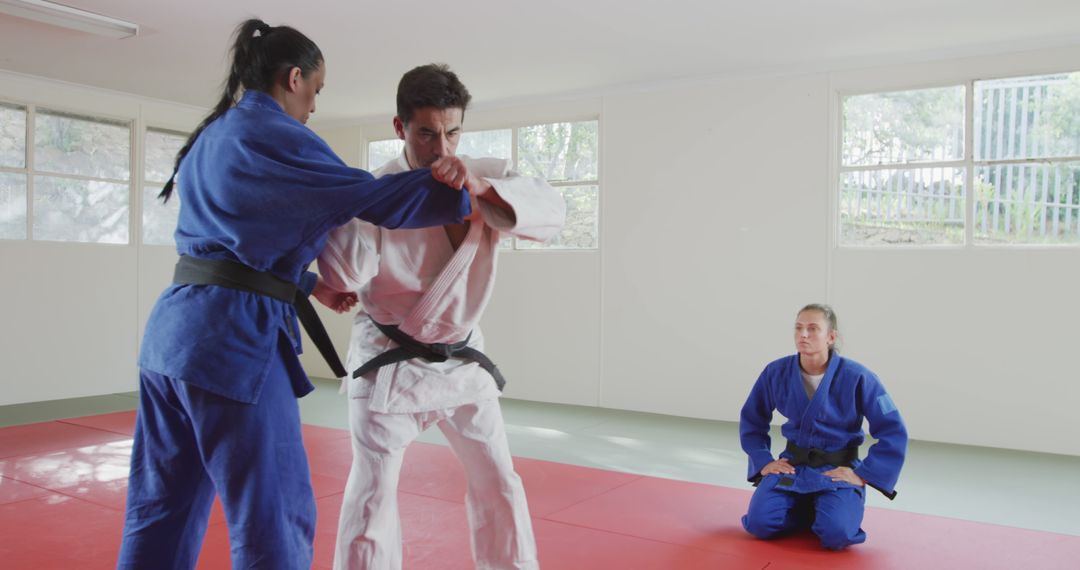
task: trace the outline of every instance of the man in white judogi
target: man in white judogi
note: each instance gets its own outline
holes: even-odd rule
[[[333,232],[319,259],[319,270],[327,285],[340,293],[339,297],[319,299],[339,311],[352,305],[349,296],[356,291],[363,308],[355,317],[348,357],[348,369],[354,371],[389,349],[412,342],[483,349],[483,336],[477,325],[493,289],[498,241],[504,234],[542,242],[554,236],[564,224],[565,202],[546,181],[515,175],[506,160],[454,157],[470,95],[447,66],[426,65],[406,73],[399,85],[395,132],[406,142],[403,154],[373,173],[377,176],[430,166],[452,176],[472,193],[474,213],[465,224],[414,230],[388,230],[355,220]],[[533,569],[539,566],[523,485],[513,469],[498,399],[497,371],[483,368],[484,356],[458,354],[440,362],[417,358],[389,362],[346,382],[354,459],[343,499],[334,564],[334,569],[400,569],[402,550],[396,490],[405,448],[426,428],[437,424],[464,467],[467,483],[466,505],[477,569]]]

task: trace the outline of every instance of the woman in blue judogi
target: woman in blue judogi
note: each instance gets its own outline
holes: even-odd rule
[[[221,496],[228,524],[233,568],[310,568],[316,509],[302,440],[296,398],[314,389],[300,366],[296,307],[320,284],[306,268],[322,249],[330,230],[354,217],[389,227],[419,227],[460,222],[469,212],[468,196],[436,181],[428,169],[375,179],[367,172],[347,167],[305,124],[326,74],[322,54],[313,42],[296,30],[249,19],[236,32],[231,70],[222,100],[191,137],[177,159],[177,178],[182,204],[175,236],[180,257],[174,282],[159,298],[146,327],[140,358],[140,403],[132,457],[120,568],[192,568],[197,560],[214,494]],[[172,181],[161,194],[166,200],[172,191]],[[452,181],[456,172],[439,178]]]
[[[740,436],[742,447],[749,457],[748,479],[757,486],[742,522],[745,529],[757,538],[775,538],[802,528],[811,528],[826,549],[840,549],[865,541],[865,533],[860,527],[864,510],[866,485],[874,487],[891,499],[906,453],[907,432],[899,412],[876,375],[861,364],[842,357],[833,349],[837,338],[837,319],[831,307],[816,304],[803,307],[796,320],[795,337],[798,353],[769,363],[758,379],[741,411]],[[778,460],[772,457],[769,428],[774,409],[789,419],[781,428],[788,444]],[[862,427],[864,418],[868,421],[871,434],[877,441],[861,461],[857,451],[864,438]]]

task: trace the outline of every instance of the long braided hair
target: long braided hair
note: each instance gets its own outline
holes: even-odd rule
[[[177,154],[172,175],[158,196],[166,203],[173,192],[175,179],[181,162],[205,128],[228,111],[236,103],[241,89],[268,92],[283,74],[295,67],[299,67],[304,77],[318,69],[323,63],[322,53],[316,44],[296,29],[286,26],[273,27],[258,19],[249,19],[239,25],[233,35],[231,65],[222,96],[212,111],[197,127]]]

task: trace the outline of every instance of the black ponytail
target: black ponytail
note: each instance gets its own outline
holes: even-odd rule
[[[172,175],[158,196],[163,202],[167,202],[173,191],[175,178],[181,162],[190,150],[197,138],[208,125],[223,115],[236,103],[241,89],[269,92],[282,73],[298,66],[305,77],[323,64],[323,56],[315,43],[295,29],[287,26],[272,27],[259,19],[249,19],[239,25],[233,35],[231,65],[222,96],[212,111],[197,127],[177,154]]]

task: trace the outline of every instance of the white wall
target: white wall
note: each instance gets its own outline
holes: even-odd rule
[[[1080,46],[998,56],[840,72],[736,79],[607,95],[602,98],[468,112],[467,130],[587,116],[601,116],[601,250],[594,252],[504,252],[496,294],[483,322],[493,355],[510,378],[507,396],[734,421],[752,382],[768,360],[793,352],[790,332],[795,310],[805,303],[824,300],[837,307],[845,336],[845,353],[880,373],[907,418],[913,438],[1080,455],[1080,443],[1072,435],[1071,407],[1080,399],[1080,372],[1072,362],[1072,315],[1080,314],[1080,251],[1076,248],[837,249],[832,208],[838,123],[836,105],[840,93],[912,88],[977,78],[1080,70]],[[353,132],[345,152],[358,157],[365,142],[393,135],[386,122],[339,127],[330,133]]]
[[[507,396],[734,421],[752,382],[766,361],[793,351],[790,334],[794,310],[806,302],[825,300],[837,307],[846,338],[845,353],[877,370],[893,393],[915,438],[1080,455],[1071,413],[1080,396],[1080,374],[1074,366],[1072,316],[1080,314],[1080,250],[1073,248],[836,249],[833,228],[837,93],[919,87],[963,79],[1080,70],[1080,46],[1026,53],[841,72],[750,78],[470,111],[465,126],[472,130],[557,120],[601,117],[601,250],[588,252],[516,251],[501,255],[499,283],[484,322],[491,354],[508,376]],[[6,277],[0,290],[10,308],[0,335],[4,359],[1,404],[132,389],[138,330],[154,297],[169,277],[169,249],[0,242]],[[87,111],[101,98],[115,107],[113,115],[146,115],[149,102],[49,84],[18,88],[1,75],[0,96],[43,104],[59,96],[66,110]],[[389,121],[316,128],[350,164],[360,164],[364,141],[390,136]],[[343,351],[349,318],[328,314],[328,326]],[[313,375],[330,375],[313,350],[303,361]],[[72,267],[90,269],[72,292]]]
[[[610,97],[604,104],[605,173],[604,201],[602,403],[606,406],[706,418],[735,419],[751,383],[764,363],[791,348],[774,340],[786,340],[793,308],[825,294],[824,204],[822,183],[827,173],[826,152],[818,140],[827,107],[826,80],[819,75],[730,82],[675,91]]]
[[[0,328],[0,345],[3,377],[0,404],[8,404],[134,390],[137,380],[135,367],[138,279],[135,247],[81,244],[0,242],[0,258],[5,270],[0,285],[0,295],[4,299],[3,324]]]
[[[4,298],[0,334],[0,405],[128,391],[137,389],[136,356],[142,329],[154,300],[170,279],[175,256],[173,248],[157,246],[116,245],[0,240],[0,264],[4,268],[0,286],[0,298]],[[202,118],[203,110],[118,93],[0,71],[0,100],[95,116],[135,121],[135,136],[140,141],[146,125],[188,131]],[[132,182],[131,210],[139,213],[141,177]],[[131,236],[137,236],[141,229],[137,215],[131,218]],[[141,164],[141,150],[133,151],[134,164]]]

